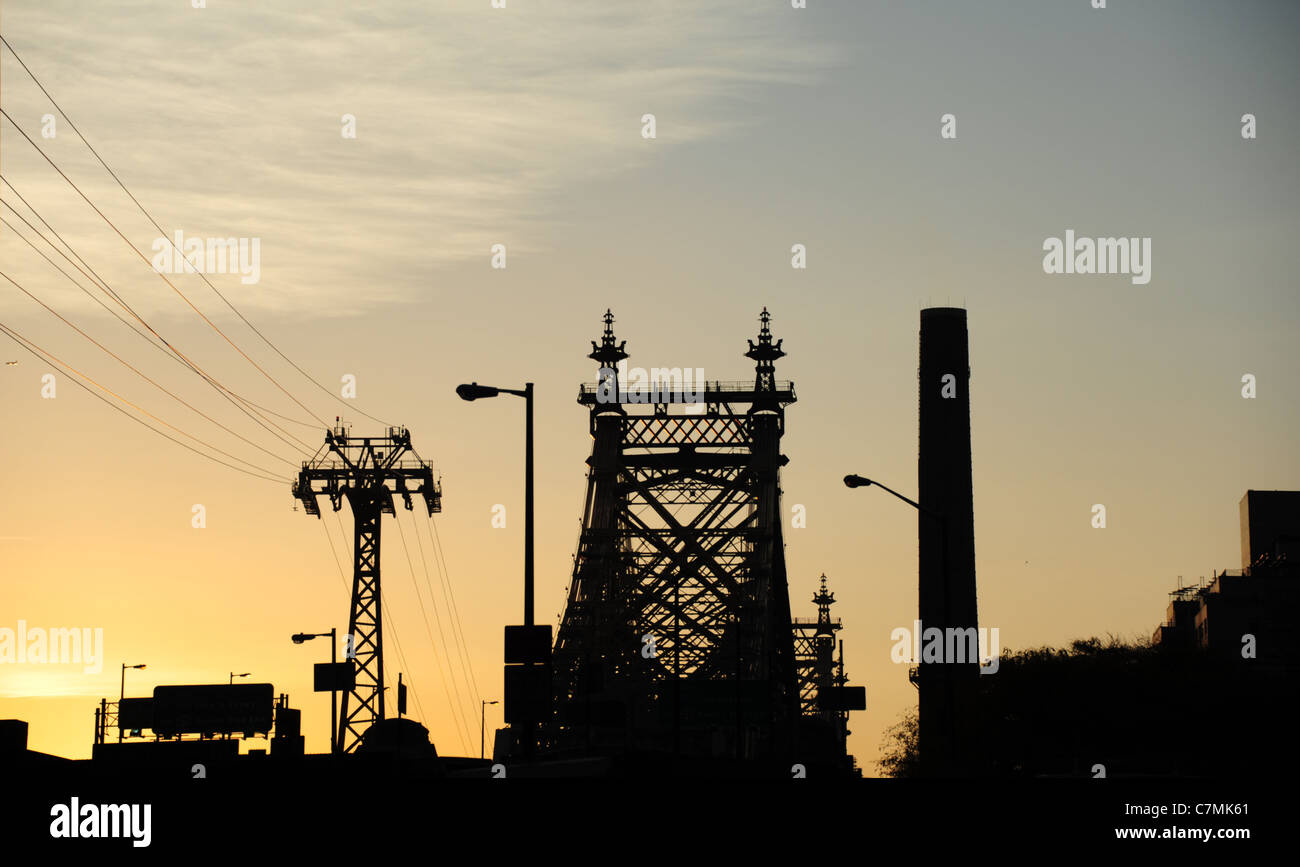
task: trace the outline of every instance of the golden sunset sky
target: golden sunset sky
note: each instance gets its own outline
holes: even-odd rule
[[[752,377],[744,352],[766,305],[799,399],[787,412],[783,514],[803,504],[808,526],[786,532],[792,611],[806,617],[822,572],[836,595],[851,682],[867,685],[868,711],[853,715],[850,749],[871,775],[883,734],[917,699],[904,666],[890,663],[890,631],[916,618],[916,513],[878,490],[845,490],[840,478],[854,471],[916,496],[918,310],[947,304],[969,309],[979,625],[999,628],[1004,651],[1104,634],[1149,636],[1176,585],[1239,564],[1237,503],[1246,489],[1300,489],[1296,158],[1299,7],[1286,2],[1030,2],[869,3],[852,0],[594,3],[566,2],[224,2],[9,0],[0,11],[0,30],[105,160],[169,234],[260,239],[260,281],[223,273],[209,278],[281,351],[334,393],[353,374],[357,400],[337,402],[290,367],[193,275],[171,277],[177,288],[318,418],[382,433],[362,411],[407,428],[443,477],[444,511],[434,521],[471,667],[462,671],[427,518],[402,511],[383,528],[389,683],[403,670],[441,754],[477,754],[480,700],[501,699],[502,625],[521,622],[523,402],[510,398],[467,404],[453,394],[459,382],[537,386],[538,620],[558,624],[579,533],[590,437],[576,387],[597,377],[587,355],[609,307],[635,366],[702,368],[710,380]],[[122,416],[0,334],[0,382],[0,626],[103,628],[106,658],[98,675],[71,665],[0,664],[0,717],[29,720],[31,749],[86,758],[99,697],[117,697],[121,663],[149,665],[127,675],[127,695],[249,671],[303,709],[309,751],[327,749],[328,696],[311,692],[311,664],[328,656],[323,642],[292,646],[290,633],[347,628],[348,593],[329,544],[348,570],[350,543],[331,512],[321,522],[294,509],[288,486],[302,457],[109,315],[1,225],[0,270],[156,381],[274,455],[228,434],[147,383],[1,279],[0,322],[162,419],[275,474],[271,483],[200,458]],[[15,188],[149,325],[238,394],[295,420],[312,420],[188,307],[4,120],[0,132],[0,196],[34,222]],[[0,55],[0,104],[147,258],[158,234],[59,116],[52,137],[41,136],[50,104],[6,48]],[[1072,229],[1078,236],[1152,238],[1152,277],[1044,274],[1042,242]],[[314,449],[324,438],[320,424],[281,423]],[[807,269],[791,269],[791,245],[807,245]],[[956,115],[956,139],[939,137],[943,114]],[[1257,139],[1240,135],[1245,113],[1257,116]],[[496,243],[507,245],[507,268],[489,265]],[[54,371],[57,397],[42,398],[42,375]],[[1106,529],[1090,525],[1096,503],[1108,507]],[[1256,376],[1257,398],[1241,397],[1243,375]],[[642,138],[644,114],[656,115],[657,138]],[[193,505],[205,506],[206,528],[191,527]],[[494,505],[506,506],[507,527],[492,528]],[[356,138],[341,135],[343,115],[356,117]]]

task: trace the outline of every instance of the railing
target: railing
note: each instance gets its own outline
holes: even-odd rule
[[[618,382],[619,391],[617,403],[691,403],[712,402],[728,398],[743,401],[751,400],[760,393],[770,393],[782,398],[794,399],[793,381],[776,381],[772,392],[758,392],[753,381],[712,381],[692,382],[689,377],[641,380],[632,383]],[[602,394],[610,388],[598,382],[580,384],[578,398],[579,402],[592,399],[599,401]]]
[[[792,626],[816,626],[821,623],[817,618],[799,617],[793,617],[791,620]],[[830,625],[834,628],[842,628],[842,618],[830,618]]]
[[[328,426],[327,431],[336,437],[344,437],[351,438],[350,430],[352,426],[351,423],[341,423]],[[395,427],[391,426],[386,428],[386,432],[385,437],[396,440],[409,439],[409,431],[404,427]],[[370,438],[373,439],[383,439],[381,438]]]
[[[333,458],[324,458],[315,462],[302,462],[302,469],[337,469],[344,468],[350,465],[335,457]],[[403,458],[392,464],[384,464],[397,469],[434,469],[432,462],[413,458]]]

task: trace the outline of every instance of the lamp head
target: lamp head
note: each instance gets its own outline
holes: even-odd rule
[[[866,487],[872,484],[871,480],[861,476],[851,474],[845,476],[843,481],[848,488]]]
[[[467,401],[471,401],[482,398],[488,398],[495,397],[500,393],[498,388],[486,386],[481,386],[476,383],[458,385],[456,389],[458,396]]]

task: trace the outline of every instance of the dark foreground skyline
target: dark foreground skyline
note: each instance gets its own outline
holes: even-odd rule
[[[263,8],[109,7],[9,1],[2,32],[162,228],[149,225],[4,48],[1,195],[39,226],[12,191],[20,192],[125,300],[175,345],[249,400],[308,425],[271,417],[308,445],[284,443],[113,320],[16,236],[36,237],[6,208],[0,251],[6,274],[144,372],[279,460],[174,403],[5,282],[0,321],[162,418],[278,475],[267,483],[202,460],[140,428],[75,387],[72,375],[9,344],[0,376],[6,454],[19,455],[0,482],[1,625],[104,629],[101,666],[20,666],[0,672],[0,715],[31,719],[36,750],[87,756],[92,703],[117,693],[121,663],[150,665],[126,675],[129,696],[161,683],[213,682],[247,670],[300,702],[309,749],[323,749],[328,699],[312,694],[309,665],[321,655],[285,638],[344,624],[346,545],[337,525],[295,514],[287,483],[338,413],[358,432],[400,423],[443,475],[446,507],[431,526],[399,514],[412,562],[388,533],[393,638],[405,645],[405,675],[439,746],[473,754],[481,700],[499,699],[500,626],[515,617],[522,521],[518,413],[456,400],[458,382],[538,383],[538,620],[558,624],[575,550],[590,443],[575,384],[596,379],[586,348],[612,306],[635,366],[702,369],[708,379],[736,379],[755,310],[767,304],[789,354],[782,366],[801,398],[788,415],[783,500],[792,609],[807,616],[824,572],[846,625],[846,668],[870,688],[870,710],[853,725],[850,749],[870,773],[884,733],[916,700],[904,666],[890,660],[891,633],[916,617],[914,513],[842,488],[845,472],[862,472],[915,496],[917,310],[951,303],[968,309],[971,331],[973,469],[981,617],[1013,649],[1151,633],[1170,590],[1236,562],[1235,504],[1245,489],[1300,489],[1294,339],[1300,320],[1294,288],[1296,11],[1291,4],[955,4],[933,10],[822,1],[802,10],[742,2],[591,10],[576,4],[468,4],[435,16],[421,3],[370,9],[302,3]],[[195,275],[167,275],[308,410],[284,395],[204,323],[69,188],[17,130],[43,147],[148,259],[157,237],[260,238],[257,283],[234,271],[209,278],[276,346],[328,388],[321,393],[250,332]],[[1148,283],[1126,274],[1046,274],[1044,242],[1075,238],[1151,238]],[[57,373],[57,397],[42,396],[48,372]],[[507,268],[493,268],[496,243],[507,247]],[[657,137],[643,138],[645,114],[656,115]],[[350,376],[358,396],[338,403]],[[633,50],[612,34],[638,33]]]

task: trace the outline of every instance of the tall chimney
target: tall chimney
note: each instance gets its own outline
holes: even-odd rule
[[[920,317],[918,492],[923,511],[918,514],[919,564],[919,615],[923,631],[918,674],[919,700],[919,746],[922,768],[942,777],[969,774],[975,720],[973,710],[979,669],[978,654],[965,653],[965,662],[955,663],[953,650],[966,649],[965,630],[978,627],[974,551],[967,316],[964,308],[923,308]],[[925,649],[936,634],[943,636],[944,662],[926,662]],[[962,630],[950,641],[948,629]]]

